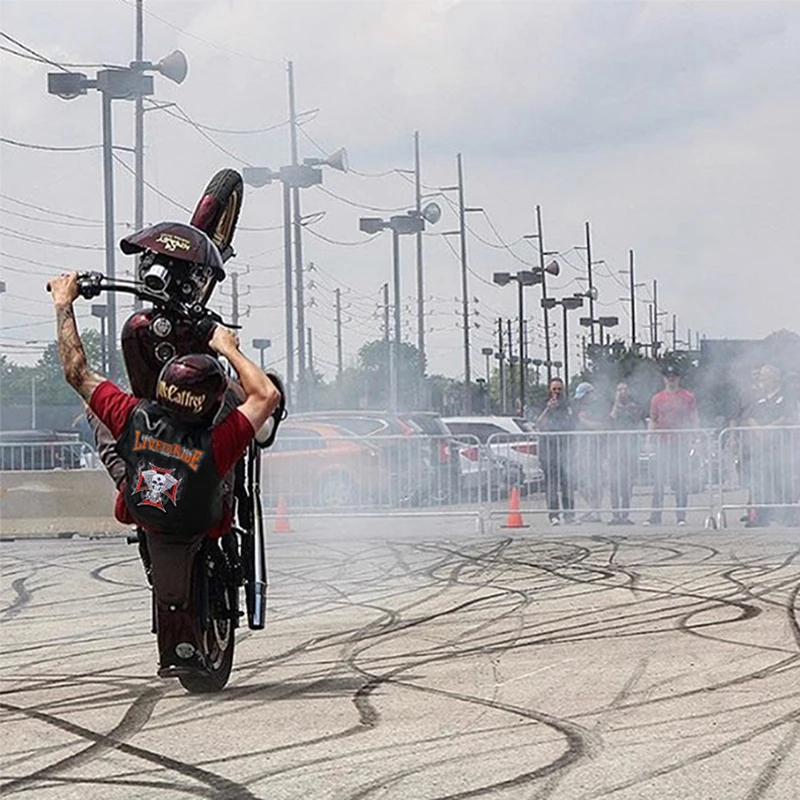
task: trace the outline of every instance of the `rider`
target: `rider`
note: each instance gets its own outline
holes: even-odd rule
[[[215,538],[225,534],[231,523],[231,511],[223,502],[222,480],[244,452],[251,440],[278,407],[281,395],[268,376],[239,350],[237,336],[219,325],[214,330],[208,346],[228,360],[237,373],[246,399],[217,426],[211,425],[222,403],[227,379],[219,362],[213,356],[196,354],[174,358],[164,366],[159,377],[155,401],[138,399],[89,369],[73,313],[73,302],[78,296],[77,272],[55,278],[49,283],[56,312],[59,354],[67,382],[77,391],[117,441],[117,459],[106,464],[119,489],[115,510],[116,519],[125,524],[138,524],[150,532],[204,532]]]
[[[215,426],[214,419],[222,405],[227,381],[220,363],[211,355],[195,354],[174,358],[161,369],[154,401],[136,398],[89,368],[76,324],[73,303],[79,294],[76,272],[53,279],[49,284],[56,312],[59,355],[67,382],[77,391],[117,444],[107,443],[101,456],[118,489],[114,516],[124,524],[136,524],[146,533],[139,539],[146,569],[159,581],[158,606],[169,610],[168,623],[158,623],[157,632],[161,662],[157,673],[162,677],[176,677],[184,672],[204,669],[203,659],[193,643],[197,641],[196,621],[186,606],[190,577],[183,567],[182,541],[224,536],[231,528],[230,494],[224,480],[258,432],[281,404],[281,392],[261,369],[241,353],[236,335],[217,325],[208,344],[212,350],[227,359],[236,372],[246,399]]]

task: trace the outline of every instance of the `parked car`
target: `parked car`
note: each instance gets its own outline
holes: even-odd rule
[[[443,422],[453,434],[474,437],[489,450],[494,458],[509,461],[521,468],[523,473],[522,486],[527,491],[536,491],[542,488],[544,481],[544,473],[539,464],[538,451],[538,439],[534,432],[533,424],[521,417],[501,416],[475,416],[471,417],[455,417],[443,418]]]
[[[0,431],[0,470],[7,471],[30,470],[77,469],[82,466],[84,456],[89,447],[81,441],[77,433],[58,432],[50,430],[28,430],[26,431]]]
[[[417,411],[398,414],[401,421],[416,428],[421,436],[425,437],[427,464],[429,479],[421,491],[420,504],[425,505],[436,503],[456,502],[462,495],[462,469],[460,461],[460,444],[451,434],[439,415],[434,412]]]
[[[394,506],[426,504],[427,491],[432,481],[433,466],[430,458],[429,443],[421,434],[419,426],[406,421],[396,413],[379,410],[333,410],[321,412],[310,412],[292,415],[292,421],[296,424],[309,422],[335,426],[345,433],[364,440],[379,452],[381,470],[389,476],[384,502]]]
[[[262,454],[262,487],[265,505],[275,507],[281,494],[289,504],[322,508],[341,508],[377,504],[388,492],[389,475],[382,466],[381,453],[377,447],[337,426],[317,422],[292,420],[283,423],[274,444]]]

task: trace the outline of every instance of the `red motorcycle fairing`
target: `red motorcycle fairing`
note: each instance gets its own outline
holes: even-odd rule
[[[121,345],[132,393],[141,398],[154,399],[157,379],[163,366],[175,356],[203,353],[214,355],[207,343],[208,335],[198,330],[197,323],[188,319],[171,317],[155,308],[133,313],[126,321],[121,332]]]

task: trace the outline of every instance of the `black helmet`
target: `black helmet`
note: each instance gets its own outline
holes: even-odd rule
[[[155,399],[157,403],[185,422],[200,424],[210,424],[222,404],[227,382],[226,375],[219,361],[210,355],[202,354],[192,354],[174,358],[163,367],[157,381]]]
[[[167,263],[176,261],[211,269],[213,277],[220,282],[225,276],[222,257],[217,247],[206,233],[192,225],[176,222],[162,222],[129,235],[120,241],[120,249],[127,255],[142,253],[149,257],[148,261],[154,263]]]

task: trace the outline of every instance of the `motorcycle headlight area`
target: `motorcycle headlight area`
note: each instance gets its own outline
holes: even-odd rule
[[[160,254],[149,252],[144,254],[140,260],[138,272],[139,281],[143,283],[149,293],[164,300],[174,299],[187,305],[203,302],[213,277],[213,269],[208,266],[187,262]]]

